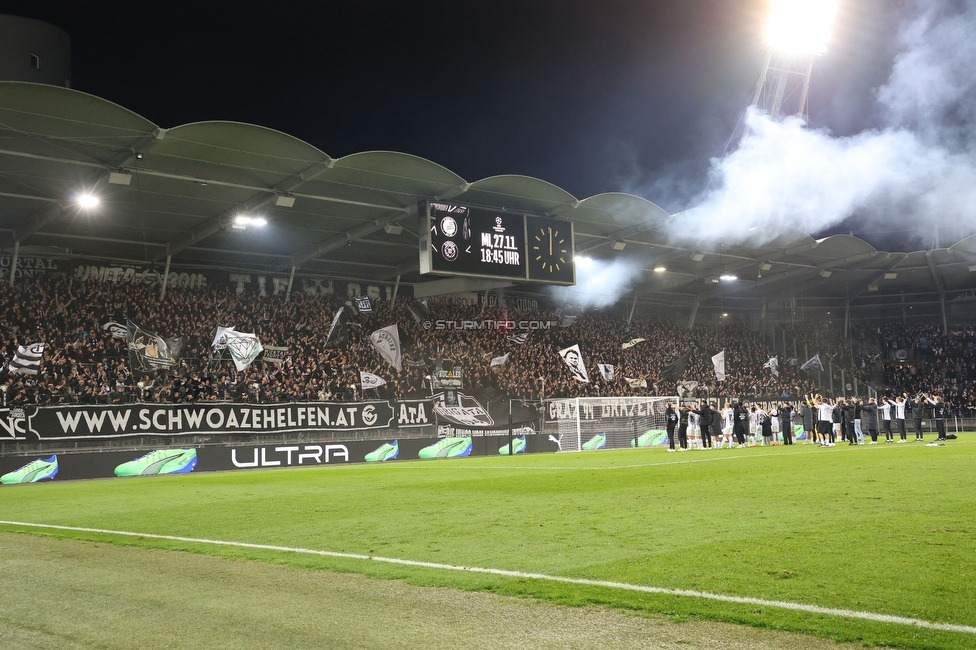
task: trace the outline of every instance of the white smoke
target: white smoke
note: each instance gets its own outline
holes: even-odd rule
[[[674,219],[672,236],[676,239],[765,242],[792,226],[810,234],[823,231],[853,216],[890,228],[948,225],[970,232],[976,231],[976,57],[976,2],[950,3],[925,0],[898,33],[900,48],[887,83],[875,92],[883,122],[875,129],[847,137],[834,137],[829,131],[811,129],[797,117],[777,122],[753,110],[746,116],[750,131],[731,155],[712,161],[713,183],[698,207]]]
[[[626,296],[641,278],[643,272],[641,263],[624,257],[619,257],[609,261],[605,261],[586,257],[576,257],[576,285],[572,287],[551,287],[550,290],[554,298],[562,303],[585,308],[601,308],[611,306]]]

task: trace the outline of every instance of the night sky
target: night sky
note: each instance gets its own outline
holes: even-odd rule
[[[304,139],[334,157],[382,148],[419,155],[443,165],[470,181],[497,174],[526,174],[552,182],[580,198],[606,191],[634,191],[674,212],[704,188],[710,158],[721,154],[754,88],[762,58],[761,27],[765,9],[764,0],[561,0],[406,2],[360,0],[340,2],[236,4],[150,7],[148,3],[38,3],[0,11],[41,19],[67,30],[73,41],[73,87],[119,103],[164,127],[205,120],[236,120],[274,128]],[[816,65],[811,98],[811,122],[842,135],[873,125],[871,89],[884,81],[890,68],[897,2],[886,0],[845,0],[834,46]]]

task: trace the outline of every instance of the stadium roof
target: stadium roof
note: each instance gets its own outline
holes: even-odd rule
[[[543,180],[512,174],[469,182],[434,162],[404,153],[373,151],[334,158],[294,136],[256,125],[218,121],[187,124],[165,129],[122,107],[92,95],[58,87],[16,82],[0,82],[0,249],[9,250],[15,245],[49,248],[106,260],[161,263],[170,255],[174,264],[285,272],[292,268],[342,278],[381,281],[398,277],[415,284],[428,279],[418,274],[417,202],[432,198],[573,220],[578,252],[601,258],[625,256],[646,269],[635,291],[640,301],[677,306],[764,301],[804,292],[831,299],[859,299],[871,295],[937,296],[952,299],[976,287],[976,234],[948,247],[910,253],[881,252],[857,237],[833,236],[819,241],[793,230],[759,247],[736,245],[703,250],[673,245],[662,234],[664,223],[681,218],[638,196],[613,192],[580,199]],[[238,230],[231,227],[235,215],[263,216],[269,222],[266,228]],[[98,209],[87,213],[75,206],[75,193],[93,191],[102,199]],[[405,226],[401,234],[385,232],[390,222]],[[719,281],[720,275],[737,275],[736,282]]]

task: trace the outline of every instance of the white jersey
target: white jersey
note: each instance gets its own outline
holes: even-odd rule
[[[832,422],[833,416],[833,406],[830,404],[825,402],[821,403],[817,406],[818,416],[818,421]]]
[[[697,413],[689,412],[688,419],[688,424],[689,430],[698,430],[700,423],[700,417]]]
[[[891,404],[886,402],[886,403],[879,404],[879,410],[881,414],[881,419],[885,421],[891,421]]]
[[[905,419],[906,403],[903,401],[899,402],[897,401],[893,403],[895,410],[895,419]]]
[[[727,408],[722,411],[725,421],[725,425],[728,429],[732,429],[734,426],[734,410],[731,408]]]

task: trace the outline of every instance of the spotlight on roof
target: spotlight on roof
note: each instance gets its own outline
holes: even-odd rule
[[[662,266],[657,266],[653,269],[655,273],[662,273],[666,271],[666,267]]]
[[[884,279],[887,280],[893,280],[897,279],[897,273],[895,272],[886,272],[884,275]]]
[[[838,6],[837,0],[771,0],[765,28],[765,41],[769,47],[784,54],[798,57],[822,55],[826,52]]]
[[[110,172],[108,182],[112,184],[128,186],[131,182],[132,176],[130,173],[122,171],[117,172]]]
[[[78,206],[86,210],[95,208],[99,205],[100,201],[98,197],[88,193],[81,193],[76,198],[76,202]]]
[[[976,264],[969,266],[968,268],[970,272],[976,272]]]
[[[295,197],[290,195],[282,194],[276,195],[275,204],[276,206],[290,208],[294,206],[295,201]]]
[[[877,283],[873,283],[868,286],[868,291],[872,292],[876,292],[879,288]]]
[[[832,275],[832,271],[826,270],[827,269],[822,269],[819,271],[819,275],[824,278],[828,278]]]
[[[259,227],[266,226],[267,222],[263,217],[253,217],[245,215],[238,215],[233,219],[232,226],[234,229],[243,230],[250,226]]]
[[[759,266],[760,271],[767,271],[771,270],[772,266],[772,264],[768,262],[761,262]]]
[[[574,259],[576,263],[581,265],[586,266],[592,263],[592,258],[584,256],[575,256]]]
[[[397,235],[401,234],[403,230],[403,226],[396,223],[391,222],[384,225],[384,231],[388,234],[393,235]]]
[[[722,318],[726,318],[728,317],[728,313],[722,313]]]
[[[693,253],[691,257],[692,260],[696,262],[700,262],[704,259],[704,255],[700,253]]]
[[[614,250],[621,251],[625,249],[626,245],[626,243],[622,241],[617,241],[613,242],[612,247]]]
[[[727,282],[735,281],[739,278],[735,275],[729,274],[724,274],[720,276],[719,275],[719,280]]]

